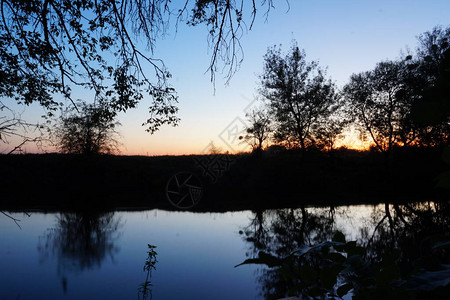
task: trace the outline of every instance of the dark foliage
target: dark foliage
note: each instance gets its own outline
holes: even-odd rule
[[[79,110],[72,109],[64,113],[60,118],[54,132],[56,141],[55,142],[59,149],[62,153],[83,154],[98,154],[103,153],[110,154],[118,151],[118,134],[115,128],[120,124],[115,119],[115,115],[106,110],[102,106],[98,106],[91,104],[82,103],[78,104]]]
[[[362,227],[361,238],[357,241],[348,241],[343,233],[336,231],[338,225],[335,220],[337,214],[346,219],[346,208],[305,208],[280,210],[258,211],[248,227],[241,231],[251,250],[251,257],[241,264],[263,264],[267,266],[260,274],[259,280],[262,285],[263,296],[267,299],[277,299],[288,296],[300,296],[306,299],[337,299],[351,293],[353,299],[379,299],[385,297],[389,299],[446,299],[450,286],[449,252],[450,238],[447,230],[450,217],[449,205],[445,202],[413,202],[402,205],[395,203],[391,205],[387,203],[373,207],[372,218]]]
[[[386,61],[377,64],[374,70],[352,75],[349,82],[344,88],[344,93],[347,100],[348,111],[354,120],[356,125],[361,129],[363,133],[367,134],[374,143],[379,151],[388,152],[396,145],[400,143],[408,145],[413,141],[415,137],[414,133],[410,131],[407,120],[411,109],[413,98],[409,96],[404,95],[407,88],[404,83],[402,77],[406,67],[404,63],[400,62]]]
[[[444,29],[438,27],[419,36],[419,44],[414,54],[397,61],[387,61],[378,63],[373,70],[352,75],[349,82],[344,88],[344,94],[348,107],[349,115],[356,120],[356,124],[364,135],[367,135],[374,144],[377,150],[387,153],[397,146],[448,146],[450,141],[450,79],[449,72],[450,50],[449,46],[450,28]]]
[[[424,199],[449,199],[449,191],[436,188],[436,177],[449,168],[441,159],[442,150],[422,148],[394,149],[392,165],[388,173],[383,165],[384,156],[377,152],[361,152],[342,149],[332,153],[310,152],[306,159],[299,155],[300,150],[264,150],[259,157],[248,155],[230,156],[234,162],[213,185],[196,164],[195,160],[211,158],[208,156],[167,156],[159,157],[113,156],[108,155],[96,156],[65,155],[59,154],[0,156],[0,164],[2,168],[0,210],[17,209],[29,210],[36,207],[53,209],[60,208],[94,207],[111,209],[115,207],[146,207],[172,209],[164,192],[168,179],[182,170],[196,174],[203,183],[204,196],[194,210],[226,211],[243,209],[274,208],[307,205],[377,203],[382,199],[405,201]],[[22,188],[25,181],[28,188]]]
[[[261,151],[266,144],[270,141],[272,133],[272,127],[271,125],[272,121],[268,112],[262,108],[256,109],[246,114],[247,120],[249,121],[249,125],[246,129],[246,133],[244,136],[240,136],[239,139],[241,139],[251,146],[253,151]]]
[[[309,147],[317,145],[324,134],[318,134],[321,128],[337,108],[337,96],[334,84],[325,77],[325,71],[314,61],[308,62],[304,51],[300,49],[294,41],[288,54],[284,56],[279,48],[269,48],[264,58],[264,71],[261,77],[261,86],[260,93],[268,103],[273,119],[276,123],[275,138],[278,142],[290,147],[299,147],[303,150]]]
[[[0,100],[0,143],[6,144],[13,143],[13,148],[7,152],[7,154],[18,153],[22,152],[22,147],[29,143],[33,143],[37,145],[38,149],[42,149],[44,145],[48,142],[48,138],[46,134],[47,128],[45,125],[37,123],[30,123],[23,119],[21,114],[14,111],[7,106]]]
[[[213,50],[209,69],[213,80],[218,63],[222,61],[229,67],[228,78],[237,70],[242,59],[242,51],[240,40],[244,30],[244,17],[245,9],[249,9],[249,19],[252,26],[258,7],[254,1],[248,7],[244,5],[244,1],[191,1],[187,0],[176,4],[168,0],[147,1],[129,0],[79,0],[75,1],[57,0],[37,0],[23,1],[1,0],[0,5],[0,96],[16,99],[19,103],[28,104],[35,102],[50,110],[56,109],[59,104],[57,95],[61,94],[70,99],[73,86],[79,86],[94,90],[96,98],[109,103],[108,109],[115,113],[133,108],[148,94],[153,100],[149,108],[150,117],[143,123],[151,133],[164,124],[176,125],[178,121],[177,116],[177,96],[174,89],[169,85],[168,80],[171,76],[162,61],[152,55],[157,39],[165,35],[169,27],[170,18],[175,18],[177,23],[184,22],[192,26],[205,25],[208,29],[210,46]],[[261,6],[266,6],[268,12],[272,7],[272,1],[264,1]]]
[[[450,145],[450,44],[450,27],[444,29],[438,26],[431,31],[419,36],[419,44],[416,56],[411,58],[410,70],[414,77],[414,84],[411,88],[418,92],[422,96],[413,108],[412,113],[413,120],[423,129],[419,133],[421,143],[427,145]]]

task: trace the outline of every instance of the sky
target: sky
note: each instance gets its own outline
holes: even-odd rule
[[[245,33],[241,40],[244,52],[244,59],[240,68],[227,85],[223,74],[216,74],[216,84],[212,84],[207,70],[212,54],[207,42],[207,29],[203,26],[196,27],[180,26],[177,32],[172,31],[163,39],[157,41],[154,56],[162,59],[173,76],[170,83],[176,90],[179,98],[179,127],[165,126],[151,136],[141,125],[147,118],[150,99],[144,99],[137,108],[120,115],[121,155],[176,155],[205,153],[211,142],[222,151],[237,152],[245,150],[247,145],[241,144],[237,138],[246,124],[245,112],[258,104],[258,77],[263,72],[263,57],[268,47],[281,45],[286,53],[293,39],[306,51],[307,60],[318,60],[322,67],[326,67],[328,76],[341,88],[354,73],[370,70],[380,61],[399,58],[402,52],[409,48],[414,49],[417,43],[416,36],[438,25],[445,27],[450,26],[450,0],[409,1],[389,0],[366,1],[362,0],[338,0],[294,1],[274,0],[274,6],[266,20],[263,9],[259,11],[253,29]],[[24,115],[37,116],[44,112],[36,105],[26,108]],[[0,152],[5,152],[8,145],[0,145]],[[32,152],[37,151],[30,145],[25,151]]]

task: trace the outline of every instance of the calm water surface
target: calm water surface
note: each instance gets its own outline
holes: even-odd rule
[[[370,235],[383,216],[384,205],[374,206],[357,206],[330,208],[287,209],[255,212],[249,211],[222,213],[171,212],[158,210],[132,212],[90,213],[31,213],[29,217],[21,213],[10,213],[19,220],[20,227],[4,215],[0,215],[0,293],[0,299],[206,299],[264,299],[268,292],[274,288],[268,280],[267,270],[257,265],[234,266],[262,250],[283,256],[302,243],[313,244],[329,239],[337,228],[346,234],[348,240],[361,240]],[[143,268],[147,258],[147,244],[155,246],[157,263],[149,275]],[[148,293],[142,294],[138,289],[146,280],[151,283]],[[299,228],[303,232],[299,240]]]

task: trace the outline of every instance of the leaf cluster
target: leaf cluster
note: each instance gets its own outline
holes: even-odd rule
[[[187,0],[175,3],[169,0],[146,1],[134,0],[78,0],[74,1],[60,0],[36,0],[24,1],[2,0],[0,6],[0,96],[14,98],[17,102],[27,105],[37,101],[42,107],[54,111],[63,104],[57,100],[58,94],[68,98],[76,105],[72,98],[73,87],[83,87],[94,91],[96,100],[109,103],[110,108],[118,112],[134,108],[147,94],[152,100],[149,109],[150,117],[142,124],[152,133],[164,124],[177,125],[179,120],[176,116],[178,98],[175,90],[167,83],[171,76],[163,61],[153,56],[153,51],[159,38],[164,37],[168,33],[171,18],[176,17],[177,29],[179,23],[184,21],[191,26],[205,25],[208,29],[209,42],[212,49],[212,54],[209,69],[213,80],[219,62],[223,61],[228,70],[227,76],[228,81],[239,67],[243,57],[243,52],[240,42],[243,33],[244,19],[244,12],[248,7],[252,26],[255,19],[258,5],[253,1],[247,8],[243,1],[227,0]],[[267,14],[273,5],[271,0],[261,3],[261,7],[267,6]]]
[[[292,286],[289,292],[290,295],[301,295],[310,299],[332,299],[341,298],[350,293],[353,295],[353,299],[380,299],[380,297],[386,297],[390,299],[415,299],[416,296],[425,291],[434,291],[442,289],[450,284],[450,266],[441,264],[438,269],[433,271],[418,270],[414,273],[403,276],[398,264],[400,252],[394,249],[383,256],[379,262],[372,261],[365,259],[366,249],[353,241],[347,242],[342,232],[336,231],[332,240],[312,246],[303,245],[284,258],[277,257],[263,251],[259,252],[256,258],[248,259],[235,267],[248,264],[263,264],[270,268],[275,268],[280,275],[287,281],[295,280],[296,284]],[[437,250],[449,246],[448,240],[435,243],[433,249]]]

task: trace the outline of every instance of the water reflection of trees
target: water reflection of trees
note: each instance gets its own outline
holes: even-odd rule
[[[368,262],[376,263],[381,261],[388,254],[392,254],[395,248],[398,254],[394,260],[401,274],[401,278],[408,278],[419,270],[436,271],[444,264],[450,264],[450,253],[449,248],[432,249],[436,242],[449,239],[450,207],[449,203],[422,202],[422,203],[397,204],[393,205],[387,203],[382,205],[375,206],[371,216],[359,230],[358,243],[366,249],[364,260]],[[290,295],[299,294],[299,290],[294,290],[301,285],[299,266],[307,264],[311,268],[319,268],[318,256],[309,255],[305,263],[305,257],[288,256],[303,245],[312,246],[326,241],[330,241],[336,229],[336,214],[351,223],[352,217],[341,213],[341,209],[325,208],[320,209],[302,207],[297,209],[287,209],[267,211],[255,211],[250,223],[243,232],[250,249],[246,256],[257,257],[260,251],[278,258],[284,258],[289,257],[288,264],[283,267],[281,273],[279,268],[267,268],[261,271],[258,278],[262,288],[262,293],[266,299],[276,299]],[[423,297],[423,292],[418,292],[413,295],[419,298]]]
[[[295,249],[301,245],[306,244],[313,244],[329,237],[334,228],[335,211],[334,208],[326,209],[317,209],[313,210],[302,207],[298,209],[294,209],[264,210],[254,211],[254,216],[251,221],[249,226],[244,231],[247,241],[252,242],[254,247],[252,247],[253,253],[264,251],[272,253],[281,256],[290,254]]]
[[[277,257],[286,257],[302,245],[312,245],[331,238],[336,227],[335,220],[336,211],[333,207],[320,209],[314,209],[303,207],[296,209],[286,209],[259,211],[255,211],[250,223],[243,231],[246,241],[250,243],[250,250],[246,256],[254,256],[261,251],[271,254]],[[286,295],[289,290],[298,283],[296,278],[286,278],[276,270],[272,269],[265,269],[260,271],[259,281],[262,287],[262,292],[266,299],[278,299]]]
[[[20,229],[22,229],[19,223],[22,220],[15,217],[9,213],[0,210],[0,214],[1,214],[5,216],[9,219],[13,221],[19,228]],[[32,215],[28,213],[24,211],[25,212],[21,212],[26,216],[29,217]]]
[[[67,288],[67,280],[66,276],[68,272],[78,272],[95,268],[100,268],[103,261],[108,255],[112,259],[119,249],[114,245],[118,235],[117,231],[120,225],[120,220],[114,217],[114,213],[87,212],[79,213],[68,212],[62,213],[57,217],[57,223],[55,227],[48,230],[44,236],[40,237],[38,247],[42,263],[51,256],[55,257],[58,265],[58,272],[62,277],[62,282],[64,290]]]
[[[417,202],[419,203],[402,204],[398,204],[378,206],[374,211],[372,215],[372,224],[368,225],[361,229],[361,243],[366,246],[366,257],[372,260],[378,260],[393,249],[400,249],[401,253],[398,263],[400,263],[404,273],[410,272],[415,268],[420,268],[435,269],[437,265],[444,263],[446,264],[450,263],[450,253],[446,248],[436,252],[433,247],[439,240],[446,240],[449,238],[450,218],[450,206],[448,202]]]

